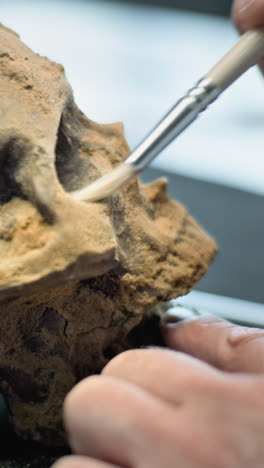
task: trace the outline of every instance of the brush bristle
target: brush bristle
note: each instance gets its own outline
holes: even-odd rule
[[[111,195],[132,178],[136,173],[135,169],[133,165],[123,163],[115,168],[110,172],[106,174],[94,182],[87,186],[79,190],[75,191],[70,194],[73,199],[77,200],[90,201],[88,202],[98,201]]]

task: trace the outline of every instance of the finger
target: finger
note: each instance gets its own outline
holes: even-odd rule
[[[264,373],[264,330],[238,326],[216,317],[204,317],[195,320],[179,322],[176,324],[170,323],[163,326],[162,331],[167,345],[173,349],[185,352],[202,360],[222,370],[235,372]]]
[[[133,350],[122,353],[109,362],[103,371],[104,375],[121,379],[137,385],[156,396],[174,406],[182,406],[192,392],[198,393],[200,388],[201,393],[206,388],[218,385],[222,376],[218,371],[204,363],[182,353],[177,353],[160,348],[152,348],[150,349]]]
[[[232,17],[235,24],[240,32],[244,32],[249,29],[256,27],[264,26],[264,0],[236,0],[233,5],[232,12]]]
[[[139,466],[138,459],[144,452],[151,451],[150,440],[158,445],[160,434],[167,431],[167,421],[171,418],[172,408],[153,397],[143,390],[136,386],[110,377],[101,376],[87,378],[76,386],[66,398],[64,409],[65,424],[69,436],[69,440],[74,452],[80,455],[87,456],[123,467]],[[149,436],[157,426],[156,435]]]
[[[53,464],[51,468],[122,468],[120,467],[114,466],[114,465],[98,461],[95,460],[88,457],[73,456],[69,456],[61,459],[54,464]]]
[[[239,31],[243,33],[251,28],[264,26],[264,0],[235,0],[233,6],[232,11],[232,15],[233,21]],[[259,62],[260,68],[264,74],[264,57]]]

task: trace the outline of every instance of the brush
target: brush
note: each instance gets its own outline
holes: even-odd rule
[[[202,112],[221,94],[246,71],[252,66],[257,63],[261,56],[264,56],[264,29],[256,29],[246,32],[235,45],[184,97],[180,99],[167,115],[162,119],[154,129],[126,160],[111,171],[82,189],[70,193],[73,199],[77,200],[96,201],[106,198],[115,192],[131,179],[143,171],[158,154],[166,147],[194,121],[198,116]]]

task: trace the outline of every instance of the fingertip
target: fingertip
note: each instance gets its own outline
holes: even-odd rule
[[[192,339],[192,330],[196,329],[198,319],[188,319],[180,321],[173,321],[170,317],[170,319],[162,323],[161,330],[165,343],[168,347],[174,350],[181,351],[186,351],[186,345],[188,341],[188,349],[190,346],[190,339]]]
[[[231,14],[234,23],[239,31],[242,33],[252,28],[264,26],[264,5],[263,0],[236,0],[233,5]]]
[[[95,459],[91,459],[90,457],[85,457],[75,455],[69,456],[63,457],[50,467],[53,468],[115,468],[114,465],[111,465]]]
[[[234,24],[238,32],[242,34],[244,32],[248,29],[248,25],[245,22],[245,15],[243,14],[241,14],[240,9],[239,2],[237,1],[236,0],[233,4],[231,12],[231,17]]]
[[[91,404],[91,402],[95,401],[98,396],[101,376],[93,375],[95,376],[88,377],[77,384],[69,393],[66,397],[64,401],[63,408],[63,414],[64,424],[67,432],[69,436],[71,445],[73,445],[71,435],[75,427],[79,425],[79,420],[82,419],[82,416],[87,407]]]
[[[107,363],[102,372],[103,375],[107,376],[111,376],[116,373],[116,371],[120,368],[124,368],[127,364],[129,361],[137,359],[138,351],[140,350],[134,349],[130,350],[128,350],[121,353],[116,356]]]
[[[116,387],[112,388],[114,383],[112,378],[95,375],[86,378],[76,385],[66,397],[64,402],[63,411],[64,426],[68,437],[68,441],[74,453],[82,455],[89,455],[92,453],[91,440],[91,430],[94,431],[93,437],[99,437],[100,427],[104,418],[106,419],[105,411],[106,407],[111,405],[108,401],[110,401]]]
[[[70,413],[75,407],[76,403],[77,403],[81,400],[83,400],[83,394],[87,392],[86,391],[88,386],[90,387],[94,385],[97,385],[97,383],[100,378],[101,377],[96,375],[94,376],[88,377],[84,379],[74,386],[72,390],[68,393],[64,401],[63,409],[65,413],[66,414]]]
[[[188,322],[184,322],[173,327],[172,323],[164,329],[164,340],[169,347],[175,350],[183,352],[202,360],[216,367],[221,370],[236,372],[263,372],[263,368],[264,364],[262,359],[258,359],[264,348],[264,331],[259,329],[255,329],[239,326],[220,318],[211,316],[212,317],[202,317]]]
[[[140,367],[146,362],[146,353],[148,356],[148,360],[150,357],[150,355],[154,353],[154,359],[157,352],[164,351],[164,347],[150,346],[149,347],[129,350],[122,353],[113,358],[105,367],[102,372],[103,375],[109,378],[113,377],[116,378],[122,378],[129,377],[129,373],[131,370],[131,368]]]
[[[61,458],[52,465],[51,468],[78,468],[76,467],[80,465],[76,465],[76,463],[74,463],[75,457],[73,456],[66,456]]]
[[[207,315],[193,319],[189,319],[178,322],[171,321],[162,325],[162,331],[163,337],[167,346],[175,350],[185,352],[196,355],[198,343],[205,342],[210,333],[210,329],[212,328],[225,326],[228,322],[218,317],[210,315]]]

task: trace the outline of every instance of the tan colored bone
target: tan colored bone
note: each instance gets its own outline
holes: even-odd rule
[[[166,180],[159,180],[147,186],[132,182],[116,195],[100,203],[77,202],[71,199],[69,192],[79,188],[107,172],[126,157],[129,151],[120,124],[99,125],[86,118],[76,106],[62,67],[34,53],[22,43],[17,35],[2,26],[0,32],[0,316],[0,387],[8,402],[10,416],[18,435],[56,445],[62,441],[61,408],[65,395],[78,380],[102,369],[112,355],[139,344],[135,327],[139,327],[157,304],[187,293],[205,272],[216,251],[215,243],[196,223],[179,203],[170,200],[166,194]]]

